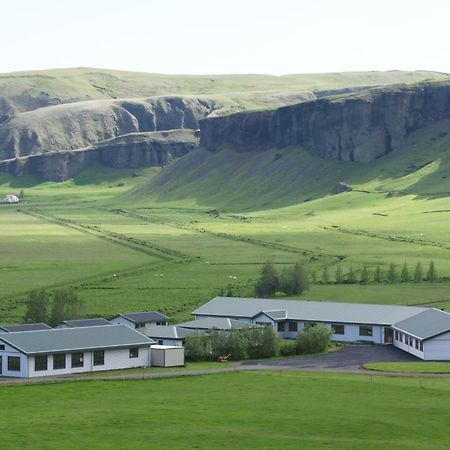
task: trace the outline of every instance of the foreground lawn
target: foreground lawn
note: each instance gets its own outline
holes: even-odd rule
[[[372,370],[392,372],[415,373],[450,373],[450,363],[444,362],[440,363],[430,362],[388,362],[384,363],[368,363],[363,366],[364,368]]]
[[[146,448],[288,448],[379,449],[384,448],[407,449],[448,449],[450,442],[448,433],[450,392],[450,379],[426,379],[396,378],[333,374],[310,374],[287,372],[240,372],[194,377],[151,380],[74,382],[51,385],[21,385],[0,387],[0,399],[4,412],[0,426],[2,449],[39,449]]]

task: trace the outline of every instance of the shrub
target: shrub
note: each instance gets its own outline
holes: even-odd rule
[[[329,345],[332,333],[332,330],[322,325],[318,325],[316,326],[307,328],[299,333],[296,340],[297,346],[297,351],[301,354],[306,354],[317,353],[325,351]]]
[[[279,354],[282,356],[287,356],[296,355],[298,352],[297,346],[297,342],[292,340],[290,341],[280,341]]]

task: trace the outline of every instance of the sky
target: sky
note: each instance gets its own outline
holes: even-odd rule
[[[91,67],[174,74],[258,73],[275,74],[379,70],[430,70],[450,72],[450,1],[444,0],[218,0],[1,0],[0,27],[0,72],[69,67]]]

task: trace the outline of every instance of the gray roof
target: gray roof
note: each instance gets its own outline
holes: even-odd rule
[[[393,328],[397,329],[422,340],[430,338],[446,332],[450,330],[450,314],[447,313],[434,308],[422,312],[414,316],[394,324]]]
[[[52,329],[50,326],[44,323],[31,323],[33,324],[28,324],[8,325],[0,326],[0,331],[2,330],[6,332],[11,332],[32,331],[41,330]]]
[[[226,318],[218,317],[206,317],[203,318],[186,322],[177,324],[177,327],[200,330],[208,330],[212,329],[225,330],[237,329],[248,328],[253,328],[257,325],[238,320]]]
[[[151,338],[170,339],[185,339],[188,334],[190,334],[189,330],[184,329],[177,326],[153,325],[146,327],[144,331],[146,336]]]
[[[154,341],[125,325],[109,325],[92,327],[64,328],[26,332],[17,332],[1,334],[0,339],[10,345],[28,355],[58,352],[64,352],[97,349],[104,349],[137,346],[148,346],[154,343]]]
[[[109,325],[113,325],[109,321],[103,318],[93,318],[89,319],[66,320],[62,321],[62,325],[66,325],[70,327],[81,327],[94,326]]]
[[[144,323],[149,322],[158,322],[162,321],[165,322],[169,320],[169,318],[159,312],[155,311],[150,311],[148,312],[138,312],[118,314],[120,315],[115,317],[121,316],[129,320],[134,323],[138,323],[140,322]]]
[[[197,315],[252,319],[262,313],[271,316],[276,320],[295,320],[325,322],[390,325],[429,309],[420,307],[388,305],[330,302],[285,300],[250,298],[216,297],[196,310],[192,314]]]

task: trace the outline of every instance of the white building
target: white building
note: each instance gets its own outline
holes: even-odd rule
[[[343,342],[369,342],[377,344],[391,344],[422,359],[450,360],[450,314],[434,309],[419,307],[311,301],[278,300],[270,299],[217,297],[191,313],[198,319],[222,317],[272,327],[278,337],[294,339],[298,333],[308,327],[321,324],[333,330],[332,340]]]
[[[31,377],[61,375],[85,372],[110,370],[139,367],[145,367],[151,365],[150,352],[150,346],[155,342],[127,326],[119,325],[114,325],[68,328],[32,331],[0,333],[0,376],[15,377]]]
[[[120,314],[110,320],[111,323],[116,324],[122,324],[134,329],[142,329],[149,325],[167,325],[169,318],[166,316],[156,311],[150,311],[148,312],[140,312],[126,313]]]
[[[184,366],[185,362],[184,355],[184,348],[180,346],[154,345],[152,345],[151,350],[151,362],[152,366],[159,367],[177,367]]]
[[[18,196],[11,194],[7,194],[9,195],[6,195],[3,201],[5,203],[11,204],[12,203],[18,203],[20,202],[20,198]]]

